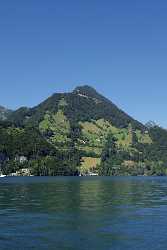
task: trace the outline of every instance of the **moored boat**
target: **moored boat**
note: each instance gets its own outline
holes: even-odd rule
[[[1,173],[0,177],[6,177],[6,175],[2,175]]]

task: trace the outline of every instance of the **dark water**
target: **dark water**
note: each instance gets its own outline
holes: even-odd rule
[[[0,249],[25,249],[87,250],[128,250],[142,249],[149,250],[167,249],[167,177],[108,177],[85,177],[81,178],[77,177],[58,177],[54,178],[42,177],[10,177],[10,178],[0,178]]]

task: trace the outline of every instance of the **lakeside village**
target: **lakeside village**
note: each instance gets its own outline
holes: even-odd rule
[[[32,176],[29,169],[28,168],[24,168],[24,167],[22,168],[17,171],[13,173],[11,173],[7,176]],[[15,159],[15,161],[19,162],[20,164],[24,166],[24,163],[27,162],[27,157],[23,156],[16,156]],[[4,154],[2,153],[0,153],[0,169],[2,168],[1,167],[4,161],[9,161],[9,158],[6,158]],[[4,177],[8,175],[4,175],[1,170],[0,170],[0,177]]]
[[[32,175],[30,169],[28,168],[24,168],[24,164],[28,161],[27,157],[25,156],[17,156],[15,157],[15,161],[20,163],[23,167],[20,169],[14,172],[9,174],[10,175],[4,175],[1,170],[2,165],[4,161],[9,161],[9,158],[6,158],[4,154],[2,153],[0,153],[0,177],[5,177],[10,176],[10,177],[14,176],[12,177],[23,176],[35,176],[33,175]],[[98,176],[98,174],[93,172],[90,172],[90,171],[84,174],[82,173],[79,173],[79,176]]]

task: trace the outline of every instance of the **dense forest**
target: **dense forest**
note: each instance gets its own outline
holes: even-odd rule
[[[15,174],[21,175],[23,174],[44,176],[49,175],[85,175],[89,174],[110,175],[167,175],[167,131],[153,123],[146,124],[146,126],[135,120],[117,107],[116,105],[98,93],[92,88],[87,85],[82,87],[77,87],[73,92],[69,93],[54,94],[46,100],[34,108],[21,107],[19,110],[13,111],[0,107],[0,165],[1,173],[6,175]]]

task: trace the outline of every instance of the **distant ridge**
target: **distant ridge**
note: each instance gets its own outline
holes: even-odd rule
[[[8,117],[12,112],[12,110],[10,110],[2,106],[0,106],[0,120],[6,120]]]

